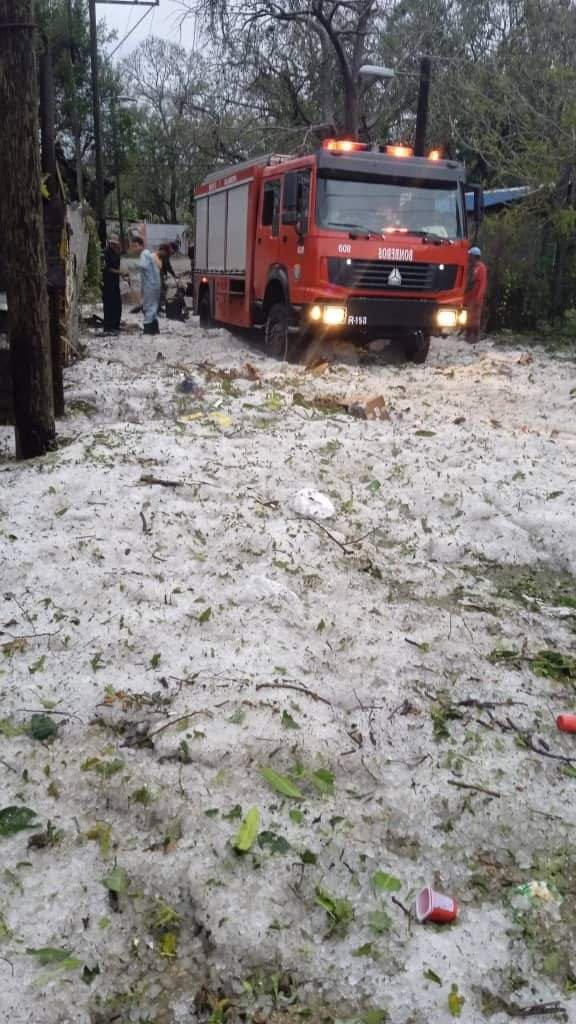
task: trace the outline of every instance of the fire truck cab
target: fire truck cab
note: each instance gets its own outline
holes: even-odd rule
[[[348,141],[327,140],[315,154],[299,157],[277,155],[258,158],[208,176],[195,192],[196,232],[194,282],[194,307],[203,326],[262,327],[268,352],[281,357],[316,335],[338,335],[363,343],[375,339],[402,339],[407,359],[424,363],[432,334],[449,335],[467,323],[463,307],[468,249],[463,165],[437,156],[415,157],[406,146],[375,147]],[[478,217],[482,197],[476,192],[476,208]]]

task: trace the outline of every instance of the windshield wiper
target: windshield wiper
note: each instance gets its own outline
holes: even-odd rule
[[[435,244],[453,244],[451,239],[447,237],[436,234],[436,233],[420,229],[409,229],[408,233],[422,238],[423,241],[427,242],[431,242]]]
[[[369,238],[372,236],[382,238],[382,233],[368,227],[349,223],[341,223],[336,224],[332,222],[329,222],[328,227],[348,229],[351,238],[358,237],[358,232]]]

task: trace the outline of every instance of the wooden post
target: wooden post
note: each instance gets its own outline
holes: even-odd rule
[[[55,431],[50,350],[48,305],[42,212],[38,112],[38,90],[34,40],[35,34],[32,12],[32,0],[2,0],[0,7],[0,180],[0,218],[6,277],[11,370],[12,374],[17,457],[30,458],[44,454],[55,447]]]

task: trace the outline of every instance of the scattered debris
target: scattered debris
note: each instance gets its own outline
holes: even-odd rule
[[[310,488],[304,488],[293,496],[291,500],[291,504],[292,508],[298,515],[316,520],[323,520],[331,518],[337,513],[330,499],[321,493]]]
[[[356,400],[347,406],[348,413],[352,416],[363,420],[380,419],[390,419],[390,415],[383,396],[379,395],[365,400]]]
[[[183,381],[181,381],[176,390],[181,394],[190,395],[200,399],[204,396],[205,392],[203,388],[193,378],[186,376]]]
[[[437,892],[429,886],[421,890],[416,898],[415,907],[415,915],[420,924],[429,921],[436,923],[452,923],[458,916],[459,910],[458,903],[451,897]]]
[[[556,719],[557,728],[561,731],[569,733],[576,733],[576,714],[560,714]]]

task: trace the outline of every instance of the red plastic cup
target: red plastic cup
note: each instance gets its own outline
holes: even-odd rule
[[[558,716],[556,720],[557,728],[561,731],[569,733],[576,733],[576,714],[563,714]]]
[[[453,898],[440,893],[435,892],[431,887],[425,887],[418,895],[416,899],[416,917],[421,924],[430,921],[437,923],[449,923],[454,921],[458,917],[459,909],[457,902]]]

